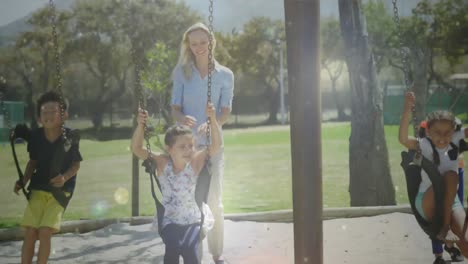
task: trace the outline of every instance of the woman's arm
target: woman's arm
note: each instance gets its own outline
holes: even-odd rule
[[[410,92],[407,92],[405,96],[404,108],[400,122],[399,133],[399,142],[403,145],[409,149],[416,149],[418,145],[418,143],[417,139],[413,137],[408,135],[408,131],[410,120],[412,108],[414,107],[415,98],[414,93]]]
[[[221,96],[220,101],[221,113],[217,118],[218,123],[221,127],[225,124],[229,117],[232,109],[232,103],[234,92],[234,74],[230,70],[226,76],[226,80],[223,85],[221,89]]]
[[[188,127],[192,128],[196,125],[196,121],[197,121],[193,116],[185,115],[182,111],[182,107],[178,105],[172,105],[171,108],[171,112],[173,119],[177,121],[180,124],[190,126]]]
[[[216,119],[219,125],[221,126],[225,124],[229,117],[231,112],[231,108],[227,107],[222,107],[221,109],[221,113]]]

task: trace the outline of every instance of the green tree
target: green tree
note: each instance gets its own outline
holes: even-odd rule
[[[373,54],[377,73],[379,74],[382,69],[389,66],[388,59],[399,53],[395,54],[393,49],[397,43],[396,35],[395,33],[396,27],[392,17],[386,8],[383,1],[375,0],[371,0],[363,5],[363,11],[366,17],[366,26],[368,34],[369,43]]]
[[[143,55],[158,41],[165,44],[168,48],[177,50],[181,34],[188,26],[198,20],[199,16],[184,5],[165,0],[153,1],[101,1],[79,0],[73,8],[74,19],[73,30],[75,38],[70,39],[68,47],[69,52],[74,55],[74,62],[83,63],[91,74],[97,81],[94,86],[88,88],[91,100],[94,115],[92,119],[95,128],[102,126],[103,114],[109,106],[123,95],[129,85],[129,78],[134,76],[132,70],[137,62],[141,68],[145,68],[148,61]]]
[[[369,34],[369,40],[376,62],[378,72],[389,65],[396,69],[403,71],[405,67],[401,63],[401,51],[405,52],[408,56],[408,61],[406,66],[408,75],[417,98],[416,107],[416,120],[422,120],[425,115],[425,105],[432,93],[429,88],[429,84],[434,82],[452,91],[457,92],[444,77],[453,71],[454,67],[460,64],[468,52],[468,18],[466,14],[468,10],[468,5],[467,1],[453,0],[430,1],[423,0],[413,9],[411,17],[400,17],[401,24],[399,33],[391,15],[385,9],[382,1],[370,1],[364,6]],[[397,34],[401,34],[401,45]],[[453,98],[458,97],[455,93]]]
[[[22,83],[21,87],[23,98],[27,106],[26,113],[30,118],[30,126],[34,128],[38,126],[35,120],[35,97],[48,90],[56,87],[56,77],[55,50],[52,39],[52,25],[50,9],[47,7],[36,11],[27,22],[33,27],[30,31],[24,32],[19,35],[14,46],[4,51],[2,57],[2,64],[9,65],[5,68],[10,72],[8,83]],[[67,11],[56,12],[56,19],[55,23],[57,27],[59,42],[62,43],[64,38],[67,34],[66,25],[71,16]],[[59,43],[57,52],[61,53],[61,47]]]
[[[257,90],[257,94],[261,93],[268,101],[269,116],[265,123],[278,123],[277,114],[279,106],[279,87],[280,83],[279,76],[279,55],[278,51],[280,50],[284,53],[285,45],[279,45],[284,42],[285,38],[284,23],[280,20],[274,20],[264,17],[258,17],[252,19],[246,23],[242,33],[236,34],[232,38],[234,44],[227,44],[223,45],[225,49],[229,50],[230,57],[232,64],[228,65],[234,70],[240,71],[242,75],[256,79],[265,89],[258,91],[259,87],[251,87]]]
[[[340,26],[337,20],[330,18],[321,23],[321,57],[320,61],[321,65],[326,71],[330,79],[333,96],[338,114],[338,120],[342,121],[347,119],[344,109],[344,107],[340,100],[336,87],[337,82],[341,75],[342,75],[345,61],[345,57],[342,37],[340,33]]]
[[[416,24],[423,24],[425,31],[420,34],[424,40],[428,48],[428,82],[434,81],[448,88],[453,88],[450,83],[446,82],[443,76],[452,71],[454,67],[462,62],[465,55],[468,55],[468,15],[468,2],[459,0],[443,0],[433,3],[427,0],[423,0],[417,6],[413,11],[413,17],[412,22]],[[441,66],[445,60],[449,66],[444,72],[444,67]]]
[[[170,112],[170,99],[172,87],[172,71],[177,61],[177,52],[173,49],[169,49],[163,42],[157,42],[153,48],[147,52],[146,57],[148,63],[146,68],[142,73],[142,80],[143,86],[151,91],[153,95],[149,97],[155,104],[154,111],[163,118],[166,124],[172,124],[172,118]]]

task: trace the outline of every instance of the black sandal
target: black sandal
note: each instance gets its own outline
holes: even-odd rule
[[[446,264],[446,263],[442,256],[437,256],[433,263],[434,264]]]
[[[459,249],[454,246],[449,248],[449,247],[446,246],[448,245],[444,245],[444,250],[450,255],[452,262],[460,262],[464,261],[464,258],[461,253]]]
[[[437,256],[433,263],[434,264],[446,264],[446,263],[442,256]]]

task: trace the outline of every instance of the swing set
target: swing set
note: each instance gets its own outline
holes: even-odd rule
[[[56,8],[53,0],[49,0],[49,9],[52,28],[52,37],[55,62],[55,74],[56,86],[54,90],[59,96],[60,117],[62,121],[61,128],[61,141],[62,147],[57,149],[53,155],[50,170],[49,177],[52,178],[59,174],[65,155],[73,145],[79,144],[80,139],[78,130],[71,130],[66,128],[64,123],[66,107],[62,89],[62,74],[59,50],[58,45],[58,38],[56,20]],[[7,112],[3,98],[3,94],[0,90],[0,107],[3,113],[7,129],[11,131],[9,135],[9,139],[15,164],[17,170],[18,178],[17,184],[21,187],[23,193],[27,200],[29,200],[30,194],[30,190],[26,188],[23,181],[24,177],[24,173],[21,168],[16,153],[15,144],[19,138],[27,142],[31,139],[31,130],[24,124],[17,124],[14,130],[12,127],[8,112]],[[49,191],[65,210],[74,193],[72,191],[70,195],[66,195],[62,188],[54,187],[49,184],[47,185],[40,186],[41,189]]]
[[[404,171],[406,180],[408,196],[412,211],[418,223],[425,233],[433,240],[438,241],[437,234],[441,231],[443,223],[443,204],[445,193],[445,184],[443,178],[435,164],[422,155],[420,147],[418,143],[417,150],[405,151],[401,152],[402,160],[401,165]],[[416,209],[415,202],[421,180],[421,174],[422,170],[426,172],[432,184],[434,192],[434,204],[435,206],[433,219],[430,222],[424,219]],[[401,26],[398,11],[397,0],[392,0],[394,15],[394,21],[396,25],[399,40],[401,61],[403,67],[404,80],[407,91],[411,91],[411,83],[409,75],[409,68],[408,55],[404,48],[404,45],[401,34]],[[459,142],[459,148],[452,143],[456,152],[456,157],[468,149],[465,140]],[[413,120],[414,132],[419,142],[418,132],[420,128],[419,121],[416,119],[415,110],[413,106]],[[466,231],[468,226],[468,216],[465,220],[463,228],[463,235]],[[458,187],[463,189],[463,186]]]
[[[147,126],[145,123],[144,132],[144,139],[146,143],[147,154],[148,156],[142,165],[145,169],[145,172],[149,174],[151,182],[151,190],[152,196],[155,202],[158,224],[158,232],[162,238],[163,235],[161,232],[165,209],[155,190],[154,181],[161,192],[161,185],[158,179],[156,163],[152,157],[151,146],[149,140],[149,131]],[[201,213],[200,230],[203,230],[203,226],[205,218],[203,211],[203,204],[207,202],[211,179],[211,170],[210,153],[208,152],[205,164],[197,179],[197,182],[195,192],[195,199]],[[209,36],[208,53],[208,64],[207,87],[207,103],[211,105],[212,75],[214,69],[213,50],[213,37],[214,33],[213,26],[213,0],[209,0],[209,23],[208,27],[210,32]],[[135,93],[138,97],[138,107],[146,111],[146,103],[140,79],[140,65],[135,51],[132,51],[132,57],[135,67],[135,74],[136,78],[135,87]],[[210,128],[211,120],[208,116],[206,123],[207,123],[206,140],[207,144],[210,144],[211,140],[211,132]],[[203,239],[206,234],[204,232],[200,232],[200,239]]]
[[[319,10],[317,2],[310,1],[306,4],[300,4],[293,1],[285,0],[285,8],[287,29],[288,49],[288,63],[290,71],[290,78],[296,80],[291,86],[291,99],[298,103],[291,105],[291,123],[295,123],[291,130],[292,145],[294,210],[296,257],[297,263],[314,256],[322,263],[322,224],[321,171],[320,138],[307,137],[303,134],[305,130],[314,134],[320,135],[320,118],[314,116],[307,123],[298,113],[320,113],[319,105],[319,88],[310,89],[307,87],[319,87],[318,74],[303,70],[314,68],[313,58],[318,57],[318,46],[309,47],[310,43],[301,37],[308,33],[318,37],[318,22],[312,19],[314,13],[318,17]],[[441,228],[442,220],[442,204],[444,192],[444,185],[436,166],[422,156],[420,147],[415,151],[403,152],[401,164],[405,172],[408,194],[412,209],[418,223],[430,238],[434,238]],[[415,209],[414,203],[421,177],[422,169],[427,172],[434,188],[436,211],[432,222],[425,221]],[[156,167],[151,158],[151,151],[148,128],[145,127],[145,138],[148,156],[143,165],[150,176],[152,195],[156,204],[158,221],[164,216],[164,208],[154,191],[154,181],[160,187],[156,174]],[[55,22],[55,7],[52,0],[48,0],[51,9],[56,68],[56,90],[62,98],[60,105],[62,119],[64,116],[64,103],[61,89],[62,81]],[[397,0],[392,0],[394,11],[394,18],[400,40],[400,53],[404,70],[405,84],[408,90],[410,86],[408,74],[408,58],[403,46],[397,4]],[[211,177],[208,164],[200,175],[197,185],[197,202],[200,206],[201,202],[206,201]],[[29,130],[23,125],[18,125],[11,133],[10,140],[14,157],[20,180],[22,180],[23,174],[19,166],[14,147],[14,143],[18,137],[29,141]],[[136,75],[135,92],[138,96],[139,108],[146,109],[146,105],[140,80],[140,67],[134,51],[132,51]],[[212,40],[213,0],[210,0],[210,15],[209,19],[210,39],[209,48],[208,103],[211,99],[211,72],[213,68],[212,55]],[[63,150],[67,151],[70,145],[78,141],[79,137],[74,141],[62,125]],[[305,156],[303,150],[305,146],[315,146],[316,151],[307,156],[309,162],[304,161]],[[3,96],[0,92],[0,107],[6,112],[3,102]],[[7,127],[11,129],[7,113],[5,115]],[[466,144],[459,149],[460,153],[467,150]],[[467,221],[465,221],[463,232],[467,230]],[[28,193],[23,186],[23,192],[27,198]],[[309,186],[313,186],[312,190],[304,191]],[[415,128],[420,126],[413,119]],[[208,143],[210,135],[209,130],[207,135]],[[304,28],[302,24],[312,25]],[[306,175],[306,171],[314,176]],[[307,204],[301,202],[307,200]]]
[[[291,136],[299,140],[292,141],[293,167],[294,223],[295,257],[297,263],[311,258],[323,263],[322,236],[322,216],[321,175],[320,165],[321,161],[320,148],[321,144],[319,137],[304,136],[304,130],[320,136],[320,116],[311,115],[309,120],[298,118],[301,113],[320,113],[319,102],[319,80],[318,71],[311,72],[304,69],[312,69],[316,66],[314,63],[318,57],[319,43],[315,42],[311,43],[305,40],[304,36],[311,36],[318,40],[319,1],[301,1],[285,0],[286,22],[289,26],[287,30],[290,77],[297,81],[290,83],[291,91],[291,98],[296,102],[291,108],[291,119],[296,124],[291,129]],[[164,210],[154,191],[154,181],[158,184],[155,165],[151,161],[151,150],[149,142],[148,128],[145,128],[145,140],[147,144],[148,158],[143,164],[151,177],[152,194],[156,204],[159,219],[163,218]],[[199,177],[196,189],[196,199],[198,204],[202,201],[206,201],[211,178],[209,165],[206,165]],[[57,74],[57,91],[62,97],[61,84],[61,69],[55,29],[55,8],[53,0],[49,0],[49,4],[54,20],[52,21]],[[213,43],[213,30],[212,26],[213,14],[213,0],[209,0],[210,4],[209,30],[210,29],[208,90],[207,95],[209,102],[211,98],[211,73],[214,66],[212,53]],[[10,140],[14,154],[14,142],[18,138],[29,140],[29,128],[22,126],[12,129],[7,119],[8,128],[12,130]],[[135,63],[136,89],[141,109],[146,109],[143,94],[143,90],[140,83],[140,67],[136,57],[132,57]],[[71,135],[65,133],[65,129],[62,129],[63,145],[67,146],[74,142],[66,143]],[[304,161],[304,147],[314,151],[307,153],[307,162]],[[15,159],[20,180],[22,180],[22,173],[16,158]],[[3,104],[3,96],[0,92],[1,105],[3,112],[7,113]],[[64,104],[63,99],[61,103],[62,118],[64,114]],[[206,137],[210,137],[209,130]],[[307,28],[301,25],[308,24]],[[312,172],[313,178],[308,174]],[[136,56],[134,50],[132,55]]]
[[[0,91],[0,106],[3,111],[6,121],[6,126],[11,132],[9,138],[11,148],[19,180],[17,181],[20,186],[25,197],[29,200],[30,192],[23,184],[24,174],[18,161],[15,144],[19,138],[29,143],[31,136],[31,130],[24,124],[18,124],[13,130],[3,99],[3,92]],[[151,190],[152,196],[155,202],[158,221],[158,232],[160,232],[165,209],[157,195],[155,189],[154,182],[156,182],[158,189],[162,189],[156,174],[157,168],[152,156],[151,147],[149,140],[150,134],[148,127],[145,125],[144,137],[148,153],[148,157],[142,164],[150,177],[151,183]],[[65,110],[65,103],[62,90],[62,79],[60,59],[58,44],[58,36],[56,28],[56,14],[54,0],[49,0],[49,6],[51,17],[52,32],[56,71],[56,79],[57,85],[55,90],[60,96],[60,111],[62,120],[64,120]],[[207,203],[209,189],[211,178],[210,161],[210,157],[208,154],[205,165],[198,178],[195,193],[196,202],[200,209],[201,215],[200,227],[202,228],[204,221],[204,216],[202,208],[203,203]],[[62,122],[62,140],[63,148],[54,154],[54,165],[50,176],[57,175],[65,153],[70,149],[71,145],[79,143],[79,136],[76,130],[68,132],[65,127],[64,122]],[[141,67],[136,50],[133,48],[137,45],[132,45],[131,56],[134,64],[135,78],[134,94],[138,97],[138,107],[146,111],[146,102],[141,81]],[[211,104],[212,73],[214,69],[213,52],[213,0],[210,0],[209,11],[209,51],[208,58],[209,62],[208,69],[208,81],[207,102]],[[73,194],[66,196],[64,192],[59,188],[48,186],[43,187],[49,190],[61,205],[66,208]],[[211,121],[208,116],[207,123],[206,139],[209,145],[211,135],[210,126]],[[201,231],[200,236],[205,235]]]

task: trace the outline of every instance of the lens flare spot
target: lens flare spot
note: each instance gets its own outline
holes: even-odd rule
[[[114,198],[117,203],[121,205],[127,204],[129,200],[129,193],[127,189],[120,187],[115,191],[114,196]]]
[[[105,201],[97,201],[92,208],[91,214],[95,217],[100,217],[104,216],[107,211],[107,210],[109,207],[108,203]]]

